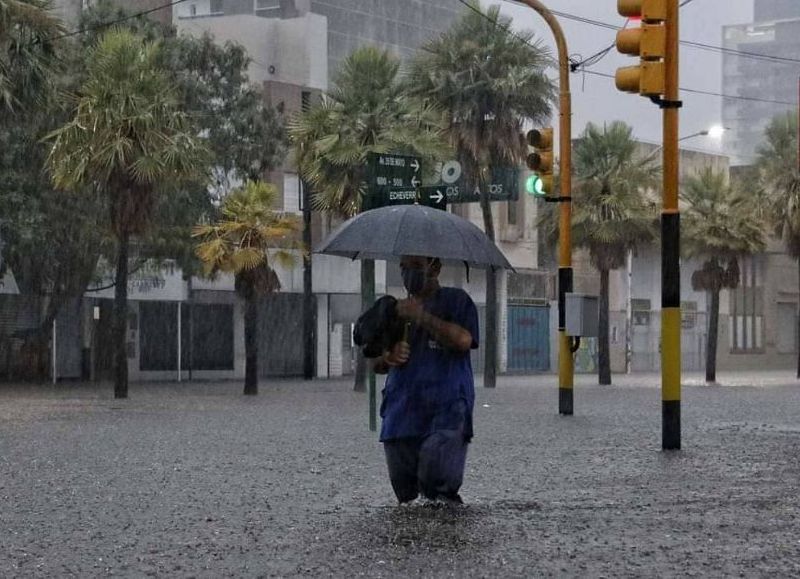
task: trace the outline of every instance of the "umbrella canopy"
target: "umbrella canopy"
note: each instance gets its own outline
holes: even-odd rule
[[[465,263],[471,266],[513,269],[498,247],[474,224],[449,212],[415,204],[384,207],[364,212],[348,220],[340,226],[316,249],[316,253],[341,256],[358,259],[391,260],[407,255],[435,257],[447,262]]]

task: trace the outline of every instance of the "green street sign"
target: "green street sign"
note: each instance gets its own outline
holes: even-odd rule
[[[368,157],[367,176],[367,189],[370,194],[389,189],[417,188],[422,184],[421,177],[422,162],[419,157],[406,155],[370,153]]]
[[[440,188],[432,187],[416,188],[387,189],[374,194],[370,194],[364,197],[362,205],[364,211],[381,207],[396,205],[406,205],[418,203],[418,204],[440,209],[446,209],[447,202],[445,192]]]
[[[467,187],[466,181],[463,177],[461,164],[457,161],[451,160],[443,164],[440,173],[440,184],[436,187],[443,187],[447,198],[447,203],[470,203],[479,202],[481,198],[481,192],[479,187]],[[491,182],[487,184],[489,200],[491,202],[518,200],[518,190],[519,172],[517,168],[505,167],[500,167],[492,170]]]

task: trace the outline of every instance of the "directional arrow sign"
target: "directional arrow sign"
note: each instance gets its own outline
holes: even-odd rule
[[[446,187],[442,186],[430,186],[428,187],[423,187],[419,189],[419,204],[428,206],[439,209],[446,210],[448,201],[446,191]]]
[[[421,181],[418,179],[416,175],[414,175],[411,180],[411,185],[414,187],[418,187],[420,184],[421,186]]]
[[[365,196],[362,205],[363,210],[368,210],[386,206],[399,205],[417,204],[439,209],[446,210],[447,206],[447,195],[444,187],[423,187],[417,188],[387,189],[375,194]]]
[[[420,157],[404,155],[369,153],[367,161],[367,176],[366,183],[369,194],[376,194],[387,189],[398,189],[416,187],[419,183],[418,174],[421,168]]]

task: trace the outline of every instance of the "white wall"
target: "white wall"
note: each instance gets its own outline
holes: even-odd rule
[[[251,81],[257,84],[272,81],[323,90],[327,88],[328,82],[327,57],[327,18],[318,14],[308,13],[300,17],[289,19],[265,18],[253,15],[233,15],[203,18],[179,18],[176,22],[179,32],[198,35],[209,31],[219,42],[232,41],[243,46],[252,59],[248,72]]]

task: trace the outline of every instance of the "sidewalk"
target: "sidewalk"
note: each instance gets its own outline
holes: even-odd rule
[[[259,397],[244,399],[239,383],[132,384],[129,400],[113,401],[110,386],[78,385],[0,387],[1,577],[126,576],[407,576],[462,577],[743,575],[788,577],[800,575],[800,416],[800,385],[790,372],[721,376],[722,387],[688,386],[684,389],[682,452],[661,452],[659,376],[615,377],[615,387],[597,387],[592,376],[578,378],[574,417],[558,417],[555,376],[501,378],[497,390],[479,389],[475,413],[476,435],[468,460],[463,509],[395,508],[376,435],[368,431],[366,395],[351,392],[349,381],[264,382]]]

